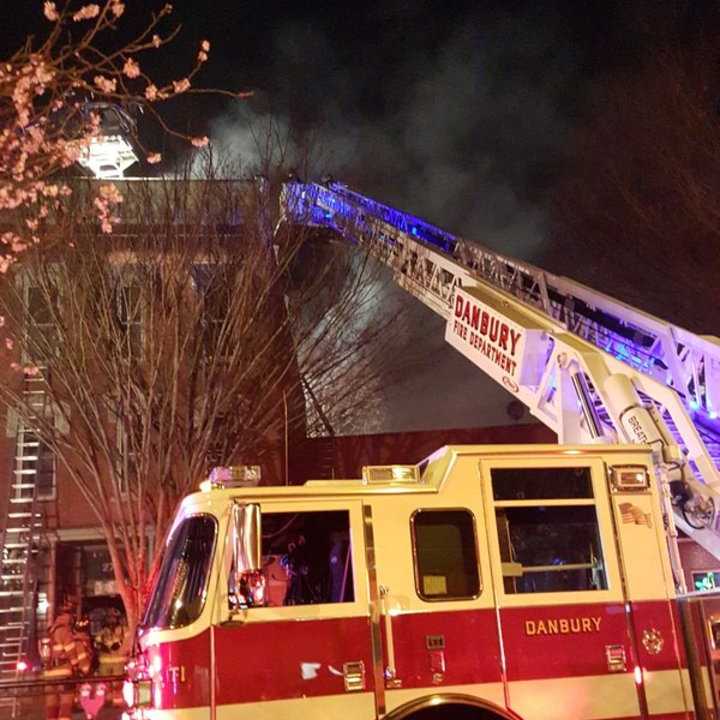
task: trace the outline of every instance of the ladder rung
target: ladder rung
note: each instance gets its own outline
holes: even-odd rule
[[[26,543],[15,542],[13,543],[5,543],[3,547],[7,549],[16,549],[25,548],[29,545]]]
[[[16,512],[14,513],[8,513],[8,518],[28,518],[32,517],[33,513]],[[38,516],[37,512],[35,515]]]
[[[11,484],[11,487],[15,489],[31,489],[35,487],[35,483],[14,483],[16,484]]]
[[[28,498],[12,498],[10,499],[10,503],[15,504],[23,504],[30,503],[34,502],[32,497]]]
[[[7,608],[0,608],[0,613],[9,613],[7,614],[16,613],[20,613],[24,610],[32,609],[32,604],[27,606],[15,606]]]
[[[22,525],[24,526],[20,526],[8,527],[6,529],[6,533],[10,533],[31,532],[31,526],[27,525]],[[32,527],[37,528],[42,527],[42,523],[37,522],[33,522]]]
[[[24,558],[20,559],[4,559],[2,562],[3,565],[8,564],[18,564],[25,563],[27,559]]]
[[[37,474],[37,473],[36,469],[32,468],[27,468],[25,469],[17,469],[12,472],[17,475],[24,475]]]

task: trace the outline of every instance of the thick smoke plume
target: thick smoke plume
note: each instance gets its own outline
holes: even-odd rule
[[[539,261],[544,240],[549,187],[561,162],[579,68],[561,18],[528,12],[524,15],[467,15],[443,30],[438,41],[428,28],[428,48],[416,43],[397,49],[375,48],[370,37],[362,57],[348,58],[328,34],[307,25],[289,23],[279,29],[272,40],[272,86],[248,102],[215,119],[209,131],[215,147],[222,155],[240,155],[247,168],[267,160],[269,136],[275,160],[300,168],[315,180],[326,173],[390,204],[423,217],[451,231],[529,261]],[[385,419],[372,425],[359,421],[359,430],[390,430],[508,423],[505,407],[510,397],[444,344],[442,323],[423,307],[409,301],[409,319],[417,329],[407,345],[421,348],[426,361],[400,385],[388,386],[389,403]]]

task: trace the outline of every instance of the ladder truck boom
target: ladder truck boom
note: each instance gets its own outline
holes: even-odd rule
[[[720,339],[699,336],[581,284],[455,236],[416,217],[383,204],[335,182],[321,183],[287,182],[283,188],[281,222],[329,229],[362,246],[392,269],[396,282],[446,320],[445,339],[521,401],[537,418],[557,434],[560,443],[631,442],[651,445],[659,469],[669,485],[677,524],[716,557],[720,557],[720,530],[715,499],[720,493]],[[672,517],[668,514],[671,535],[674,531]]]

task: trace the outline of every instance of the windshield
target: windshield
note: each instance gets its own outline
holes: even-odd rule
[[[168,629],[186,626],[198,618],[202,611],[206,599],[209,569],[211,565],[216,531],[216,520],[210,515],[195,515],[185,519],[175,528],[168,542],[164,557],[143,623],[144,628]]]

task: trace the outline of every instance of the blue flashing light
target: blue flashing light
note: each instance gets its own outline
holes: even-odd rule
[[[330,219],[333,217],[332,213],[328,212],[327,211],[324,215],[324,216],[326,219]]]
[[[413,236],[417,236],[418,234],[417,229],[414,225],[411,229],[411,233]]]
[[[699,404],[697,400],[693,399],[689,400],[689,405],[692,410],[698,410],[699,408]]]
[[[710,411],[709,416],[710,419],[714,420],[718,418],[718,413],[715,411]]]

